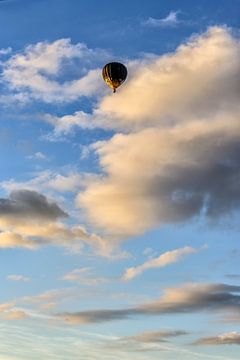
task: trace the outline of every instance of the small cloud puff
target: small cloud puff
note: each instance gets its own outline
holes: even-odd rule
[[[178,15],[179,11],[170,11],[170,12],[165,18],[159,19],[154,18],[150,17],[145,21],[141,23],[145,26],[152,27],[158,27],[162,28],[175,27],[181,23],[181,22],[183,22],[178,19]]]

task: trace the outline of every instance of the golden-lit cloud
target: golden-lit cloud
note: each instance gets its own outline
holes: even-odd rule
[[[93,233],[89,233],[82,225],[69,225],[60,221],[61,218],[68,219],[68,214],[62,210],[56,202],[48,199],[47,197],[34,190],[25,190],[19,189],[11,192],[8,198],[4,198],[0,199],[0,248],[14,248],[19,247],[33,250],[44,245],[54,245],[63,246],[78,252],[83,248],[84,244],[93,248],[99,255],[106,256],[111,256],[113,248],[111,245],[107,245],[105,240],[99,236]]]
[[[159,268],[164,267],[177,262],[183,259],[186,256],[197,252],[200,251],[196,249],[191,247],[186,247],[178,249],[177,249],[163,253],[159,257],[155,258],[151,258],[141,265],[134,267],[127,268],[122,278],[123,280],[128,281],[142,274],[144,271],[155,268]]]
[[[5,320],[21,320],[26,318],[30,316],[24,311],[20,310],[13,310],[8,312],[7,312],[4,317]]]

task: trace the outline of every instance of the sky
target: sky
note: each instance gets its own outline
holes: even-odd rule
[[[240,0],[199,1],[113,0],[1,0],[0,5],[0,205],[0,360],[84,359],[163,360],[235,360],[239,358],[240,334],[240,247],[239,242],[240,190],[240,104],[240,40]],[[128,77],[114,95],[102,78],[102,66],[113,61],[123,62],[128,68]]]

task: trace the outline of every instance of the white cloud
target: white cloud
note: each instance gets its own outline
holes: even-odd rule
[[[2,56],[10,54],[12,52],[12,48],[10,47],[6,48],[4,48],[0,49],[0,56]]]
[[[27,159],[44,160],[49,160],[48,156],[43,153],[39,151],[40,152],[37,152],[32,155],[27,156]]]
[[[165,18],[159,19],[154,18],[150,17],[145,21],[142,24],[149,27],[158,27],[163,28],[174,27],[183,22],[178,19],[178,11],[170,11],[170,12]]]
[[[29,282],[31,279],[28,277],[21,275],[8,275],[7,278],[8,280],[15,281]]]
[[[84,173],[78,172],[73,169],[69,171],[54,172],[56,171],[47,170],[41,171],[36,173],[34,177],[24,182],[17,182],[12,179],[4,181],[0,183],[0,187],[8,192],[21,189],[25,189],[37,191],[41,190],[42,191],[67,192],[75,192],[87,186],[87,184],[97,178],[97,174],[88,173]]]
[[[198,252],[198,250],[191,247],[186,247],[182,248],[166,252],[160,255],[159,257],[151,259],[147,261],[141,265],[134,267],[127,268],[122,278],[124,280],[128,281],[140,275],[145,271],[149,269],[158,268],[164,267],[177,262],[179,261],[187,255]]]
[[[70,39],[60,39],[51,43],[45,42],[40,42],[34,45],[27,46],[24,51],[13,56],[2,64],[3,68],[2,81],[9,85],[10,89],[23,96],[23,100],[27,96],[30,98],[40,100],[46,102],[69,102],[77,100],[82,96],[89,96],[96,95],[102,86],[101,72],[97,64],[105,60],[109,55],[106,51],[99,49],[90,49],[83,43],[72,44]],[[75,78],[71,79],[69,75],[75,69]],[[68,67],[71,65],[71,72]]]

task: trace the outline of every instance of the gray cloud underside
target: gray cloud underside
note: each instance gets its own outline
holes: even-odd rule
[[[25,218],[45,220],[51,221],[59,218],[68,216],[55,202],[51,202],[43,195],[35,191],[25,190],[17,190],[10,193],[9,199],[0,199],[0,217],[10,217]]]
[[[71,313],[64,313],[56,315],[73,324],[77,324],[98,323],[108,321],[124,319],[138,315],[152,315],[184,313],[188,313],[202,311],[215,311],[219,310],[230,311],[234,311],[239,312],[240,308],[240,286],[235,286],[223,284],[214,284],[206,285],[197,284],[193,285],[187,285],[180,288],[173,288],[167,289],[164,295],[159,300],[136,307],[121,309],[113,309],[94,310]]]

